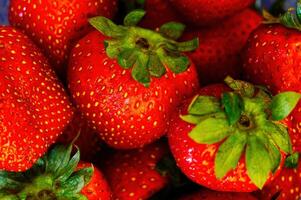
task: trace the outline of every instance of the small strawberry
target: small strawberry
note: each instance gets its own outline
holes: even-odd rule
[[[191,24],[195,26],[204,25],[208,25],[214,23],[220,24],[218,23],[225,18],[233,15],[243,9],[249,6],[255,2],[255,0],[225,0],[221,1],[205,0],[168,0],[172,6],[174,6],[186,21]]]
[[[124,200],[131,199],[147,199],[167,185],[168,181],[167,177],[160,174],[156,169],[157,164],[168,152],[167,146],[160,142],[153,144],[147,146],[142,149],[133,150],[129,151],[122,151],[116,152],[113,156],[106,160],[104,172],[109,183],[112,189],[114,199]]]
[[[190,29],[182,38],[187,39],[198,37],[200,42],[199,46],[194,52],[190,52],[189,55],[196,65],[199,72],[200,79],[203,84],[214,83],[220,82],[228,75],[235,78],[239,78],[241,74],[242,62],[240,54],[251,32],[257,28],[261,21],[261,16],[251,9],[247,9],[227,19],[220,24],[208,27]]]
[[[282,200],[300,200],[301,196],[301,164],[299,159],[299,164],[296,165],[298,166],[294,166],[291,168],[284,168],[281,172],[279,176],[269,185],[264,188],[260,193],[260,199],[263,200],[269,200],[273,199]],[[298,162],[298,157],[297,160]]]
[[[54,143],[65,127],[71,120],[73,112],[71,104],[63,87],[59,82],[53,71],[45,58],[37,47],[30,41],[28,37],[12,27],[6,27],[0,26],[0,90],[1,95],[0,102],[0,166],[0,170],[17,171],[24,171],[31,167],[36,161],[40,157],[47,151],[48,147]]]
[[[71,0],[32,0],[28,1],[20,0],[10,0],[9,16],[9,20],[12,25],[21,29],[46,52],[44,53],[49,56],[53,66],[57,72],[62,73],[66,70],[64,67],[70,51],[76,41],[87,33],[91,28],[88,23],[88,18],[95,16],[101,15],[112,18],[117,10],[117,0]]]
[[[69,144],[74,141],[74,144],[80,149],[81,155],[81,160],[92,161],[96,157],[97,153],[101,150],[102,142],[97,132],[90,127],[87,121],[83,115],[78,111],[74,114],[72,121],[69,124],[64,131],[64,133],[58,138],[58,142],[65,144]]]
[[[256,198],[250,194],[248,193],[243,193],[219,192],[206,189],[201,189],[201,190],[196,192],[192,194],[186,195],[177,200],[256,200]]]
[[[72,145],[67,146],[61,145],[56,145],[44,156],[35,163],[31,169],[21,173],[14,172],[0,171],[0,178],[1,182],[0,189],[0,198],[5,199],[64,199],[68,200],[72,199],[103,200],[109,200],[111,197],[110,189],[101,172],[90,163],[86,163],[80,162],[80,154],[78,150],[73,156],[71,153],[72,149]]]
[[[246,79],[255,83],[265,85],[275,94],[286,91],[292,91],[301,92],[301,86],[300,82],[301,78],[300,67],[301,57],[300,50],[301,46],[300,42],[301,38],[300,30],[301,24],[300,25],[301,19],[299,14],[301,9],[301,3],[299,2],[297,6],[297,14],[295,15],[290,11],[285,14],[278,19],[276,19],[266,13],[267,23],[277,22],[281,22],[281,24],[262,25],[251,35],[245,49],[244,58],[243,73]],[[290,116],[290,129],[294,132],[292,140],[296,151],[301,151],[301,133],[300,129],[301,115],[301,102]]]
[[[117,26],[111,21],[103,17],[93,18],[89,21],[107,37],[97,31],[92,32],[80,40],[72,52],[68,72],[69,89],[79,109],[87,118],[100,134],[102,139],[112,147],[125,149],[141,147],[158,139],[166,133],[168,126],[167,121],[174,108],[184,98],[192,95],[199,85],[195,65],[182,53],[196,48],[197,40],[180,43],[167,38],[179,38],[183,30],[177,29],[183,25],[172,23],[163,25],[160,33],[134,26],[144,16],[145,12],[139,10],[131,12],[125,19],[125,26]]]
[[[286,92],[273,97],[269,95],[260,87],[255,87],[251,84],[246,82],[234,80],[228,76],[225,80],[229,88],[222,84],[210,85],[200,90],[199,94],[191,101],[186,101],[179,112],[175,112],[172,118],[168,135],[170,147],[179,167],[190,179],[199,184],[214,190],[222,191],[241,192],[250,192],[262,187],[267,183],[274,179],[279,173],[283,164],[285,154],[293,154],[291,142],[287,128],[278,120],[282,120],[288,116],[300,99],[301,95],[294,92]]]
[[[144,9],[146,12],[146,14],[140,24],[143,28],[144,27],[151,29],[158,29],[164,24],[172,21],[175,22],[181,22],[183,21],[179,16],[177,12],[170,6],[168,1],[164,0],[145,0],[144,5]]]

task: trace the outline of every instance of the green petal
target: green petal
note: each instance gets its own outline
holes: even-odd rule
[[[288,154],[292,152],[292,146],[290,136],[289,136],[287,128],[281,124],[270,123],[266,123],[264,127],[265,127],[265,131],[268,135],[282,151]]]
[[[124,25],[127,26],[134,26],[138,24],[142,19],[145,15],[147,13],[143,10],[137,9],[139,10],[135,10],[131,12],[125,17],[124,21]]]
[[[160,33],[163,34],[163,35],[175,40],[179,39],[182,35],[185,29],[185,25],[180,23],[172,22],[168,22],[170,23],[163,24],[160,28]]]
[[[248,175],[253,183],[260,189],[262,189],[268,178],[269,174],[273,168],[269,153],[264,144],[255,136],[250,135],[248,138],[247,146],[246,151],[246,163],[247,171]]]
[[[228,92],[230,93],[224,93],[222,96],[222,103],[225,109],[225,113],[226,113],[229,124],[232,125],[236,123],[240,118],[242,112],[243,106],[243,102],[240,96],[237,94],[233,92]]]
[[[213,144],[219,142],[231,134],[232,129],[231,128],[228,124],[227,120],[224,118],[214,118],[212,117],[200,122],[197,126],[193,128],[191,132],[189,133],[189,137],[195,141],[196,143],[203,144]]]
[[[218,112],[222,111],[221,110],[220,106],[221,106],[219,101],[217,98],[210,96],[196,96],[191,103],[188,108],[188,113],[194,115],[204,115],[213,113]]]
[[[272,99],[272,104],[271,102],[270,108],[272,112],[272,119],[275,120],[282,120],[286,118],[293,110],[296,106],[301,96],[301,94],[294,92],[285,92],[277,95]]]
[[[215,160],[215,174],[218,179],[220,179],[224,177],[231,169],[235,169],[237,166],[238,162],[241,157],[242,153],[243,152],[247,141],[247,137],[245,134],[235,133],[227,138],[227,140],[219,147]]]

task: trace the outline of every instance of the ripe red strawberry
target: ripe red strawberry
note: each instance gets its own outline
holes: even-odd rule
[[[192,194],[186,195],[178,200],[256,200],[256,198],[250,194],[248,193],[237,193],[223,192],[219,192],[206,189],[201,189],[201,190]]]
[[[217,26],[221,20],[232,15],[249,6],[255,2],[254,0],[243,0],[245,1],[237,0],[225,0],[221,1],[203,0],[169,0],[170,4],[175,7],[185,20],[195,26],[202,25],[208,25],[214,23],[218,23]]]
[[[228,75],[238,79],[241,76],[242,62],[240,54],[251,32],[257,28],[261,22],[261,16],[251,9],[247,9],[227,19],[220,24],[204,28],[197,28],[191,29],[182,37],[185,39],[189,39],[194,37],[198,37],[200,42],[199,47],[193,52],[188,54],[196,65],[199,72],[200,79],[203,84],[214,83],[219,83]]]
[[[73,50],[70,61],[68,74],[69,86],[72,96],[81,111],[98,131],[105,142],[114,147],[124,149],[141,147],[158,139],[166,133],[168,126],[167,121],[171,113],[184,97],[192,95],[198,87],[197,73],[194,64],[180,51],[187,51],[195,48],[197,40],[179,43],[161,36],[165,34],[175,38],[180,36],[179,32],[175,29],[179,24],[167,24],[162,34],[157,32],[140,28],[134,26],[144,15],[144,11],[136,11],[129,14],[124,21],[127,26],[117,26],[104,17],[93,18],[90,22],[113,40],[105,36],[98,31],[92,32],[82,39],[79,42]]]
[[[257,84],[261,84],[265,85],[275,94],[286,91],[292,91],[301,92],[301,83],[300,85],[301,74],[299,69],[301,60],[300,51],[300,39],[301,41],[300,31],[290,23],[292,18],[296,21],[301,20],[290,12],[288,12],[281,18],[276,20],[281,21],[283,25],[278,24],[266,25],[261,26],[251,35],[246,47],[244,58],[243,72],[246,79],[251,81]],[[301,151],[301,133],[300,129],[301,115],[300,113],[301,109],[301,104],[299,104],[290,117],[290,124],[291,131],[295,133],[292,136],[293,145],[296,151]],[[301,5],[298,4],[298,10],[301,10]],[[271,21],[276,19],[267,19]],[[270,18],[270,16],[265,16]]]
[[[144,27],[151,29],[159,29],[161,25],[165,24],[165,23],[173,21],[176,22],[181,22],[183,21],[179,16],[177,12],[171,7],[168,1],[164,0],[145,0],[144,5],[144,9],[146,12],[146,14],[140,24],[143,28]]]
[[[101,150],[102,142],[97,132],[91,128],[84,116],[78,111],[74,114],[72,121],[71,121],[64,131],[64,133],[58,138],[58,142],[65,144],[69,144],[74,141],[74,144],[80,149],[81,155],[81,160],[90,161],[94,160],[94,159],[99,151]]]
[[[88,18],[95,16],[102,15],[111,18],[113,17],[117,9],[117,0],[72,0],[74,1],[66,0],[33,0],[29,1],[19,0],[10,0],[9,16],[9,20],[11,24],[21,29],[37,43],[45,52],[45,54],[49,56],[55,70],[60,73],[64,72],[67,69],[64,69],[65,63],[69,55],[71,49],[76,41],[87,33],[91,28],[88,23]]]
[[[93,174],[90,181],[89,182],[81,191],[81,195],[82,194],[87,197],[88,200],[110,200],[112,197],[111,189],[110,189],[109,185],[104,177],[104,176],[100,170],[98,168],[94,167],[92,163],[90,163],[80,162],[77,167],[77,170],[82,169],[89,168],[93,168],[94,170]]]
[[[259,88],[255,88],[252,84],[240,81],[236,81],[228,77],[225,81],[230,88],[220,84],[208,86],[200,90],[199,95],[194,98],[193,101],[186,101],[179,111],[174,113],[170,126],[168,136],[170,147],[180,169],[193,181],[199,184],[214,190],[222,191],[243,192],[250,192],[262,187],[278,175],[282,167],[285,154],[292,154],[292,148],[290,138],[286,127],[276,120],[281,120],[287,116],[297,103],[301,95],[293,92],[282,93],[272,98],[264,91]]]
[[[0,171],[0,177],[1,181],[0,190],[0,199],[68,199],[107,200],[111,200],[111,194],[109,186],[101,172],[90,163],[80,162],[80,154],[78,150],[75,154],[71,154],[72,150],[72,145],[67,146],[61,145],[56,145],[44,156],[37,161],[30,169],[25,172],[20,173],[14,172]]]
[[[69,122],[73,113],[71,104],[63,87],[59,82],[53,71],[45,58],[37,47],[27,37],[17,30],[11,27],[6,27],[0,26],[0,61],[1,65],[0,82],[1,101],[0,118],[1,123],[0,134],[0,170],[19,171],[24,171],[31,167],[36,161],[40,157],[46,152],[49,146],[53,144]]]
[[[301,163],[299,162],[298,166],[295,168],[284,168],[280,174],[278,178],[277,178],[269,185],[264,188],[261,192],[260,199],[263,200],[277,199],[278,200],[300,200],[301,196]]]
[[[167,177],[162,175],[156,170],[156,166],[159,161],[168,153],[168,147],[163,143],[158,143],[152,144],[147,146],[142,149],[133,150],[129,151],[122,151],[116,152],[113,156],[106,160],[104,172],[109,183],[111,187],[113,195],[113,199],[125,200],[130,199],[147,199],[167,185],[168,181]]]

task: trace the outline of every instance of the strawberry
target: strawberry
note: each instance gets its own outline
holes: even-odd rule
[[[159,29],[161,25],[171,21],[178,22],[182,22],[182,20],[178,15],[176,11],[170,6],[168,1],[164,0],[145,0],[144,5],[144,9],[146,12],[145,18],[141,21],[140,25],[147,28],[152,29]]]
[[[0,134],[0,169],[11,171],[24,171],[31,167],[36,161],[40,157],[47,151],[48,147],[54,143],[71,119],[73,112],[71,104],[63,87],[58,80],[46,59],[38,48],[31,42],[29,38],[14,28],[0,26],[0,59],[1,67],[0,80],[1,104],[0,119],[1,125]]]
[[[24,172],[14,172],[0,171],[0,178],[2,181],[0,187],[0,198],[3,199],[79,199],[96,200],[100,199],[107,200],[111,199],[111,194],[109,186],[101,172],[90,163],[80,162],[80,153],[77,149],[76,154],[72,154],[72,145],[65,146],[63,145],[55,145],[52,149],[35,163],[32,168]]]
[[[243,0],[245,1],[237,0],[225,0],[221,1],[203,0],[168,0],[172,6],[174,6],[186,21],[191,24],[197,26],[208,25],[214,23],[220,24],[218,23],[225,18],[233,15],[243,9],[249,6],[255,2],[255,0]]]
[[[168,153],[168,147],[163,143],[159,142],[147,146],[142,149],[123,151],[116,152],[113,156],[106,160],[104,172],[109,183],[111,187],[113,195],[113,199],[125,200],[130,199],[147,199],[167,185],[168,181],[167,177],[162,175],[156,170],[156,166],[159,161]]]
[[[81,155],[81,160],[92,161],[96,156],[101,149],[102,143],[102,142],[98,135],[96,131],[91,128],[88,123],[84,116],[78,111],[74,113],[74,115],[72,120],[64,131],[64,133],[58,138],[58,142],[65,144],[69,144],[73,141],[76,146],[80,149]]]
[[[244,52],[244,58],[243,73],[246,79],[255,83],[265,85],[275,94],[286,91],[292,91],[301,92],[301,83],[300,85],[301,74],[299,70],[301,59],[299,52],[301,36],[299,31],[301,26],[300,23],[301,22],[298,14],[294,15],[291,11],[289,11],[278,19],[276,19],[266,13],[267,23],[280,22],[283,24],[266,24],[261,26],[251,35]],[[292,114],[289,116],[291,125],[289,127],[294,134],[292,134],[292,139],[293,145],[296,151],[301,151],[301,133],[300,128],[301,116],[300,112],[301,110],[301,104],[299,104]],[[301,7],[299,2],[297,9],[299,14]],[[290,24],[294,22],[295,24]]]
[[[97,168],[94,167],[92,163],[88,163],[80,161],[77,167],[77,170],[85,169],[90,168],[94,169],[94,171],[90,181],[89,182],[81,191],[81,195],[82,194],[87,197],[88,200],[110,200],[112,197],[111,189],[110,189],[109,185],[104,177],[104,176],[101,171]]]
[[[109,37],[105,36],[98,31],[92,32],[80,40],[72,52],[68,73],[69,88],[73,98],[79,110],[85,114],[95,129],[100,133],[101,137],[106,143],[115,148],[127,149],[141,147],[158,139],[166,133],[168,126],[167,121],[174,107],[178,105],[183,98],[191,95],[198,87],[197,73],[194,64],[180,51],[188,51],[194,49],[197,44],[197,40],[180,43],[174,41],[163,36],[178,38],[181,32],[178,28],[183,26],[175,23],[164,24],[161,33],[133,26],[146,14],[140,10],[131,12],[125,19],[126,26],[118,26],[108,19],[101,17],[92,18],[90,22],[98,29]]]
[[[179,200],[256,200],[256,198],[251,195],[252,194],[246,193],[220,192],[210,190],[206,189],[202,189],[192,194],[186,195],[185,196],[180,198]]]
[[[300,200],[301,196],[301,184],[300,186],[301,180],[301,165],[300,160],[298,165],[294,168],[284,168],[281,172],[278,178],[274,180],[271,184],[265,187],[260,193],[260,199],[263,200],[277,199],[278,200]]]
[[[9,20],[12,25],[21,29],[29,36],[44,50],[46,55],[49,55],[52,64],[56,71],[61,74],[67,69],[64,69],[65,63],[69,55],[71,49],[74,43],[88,32],[91,28],[88,23],[88,18],[99,15],[103,15],[112,18],[117,10],[117,0],[88,0],[84,1],[80,0],[53,0],[55,1],[47,0],[33,0],[29,1],[19,0],[10,0],[9,16]]]
[[[227,19],[220,24],[204,28],[197,28],[189,29],[182,38],[187,39],[198,37],[200,42],[199,46],[194,52],[190,52],[189,55],[196,65],[198,70],[200,79],[203,84],[216,83],[222,82],[223,79],[228,75],[235,78],[239,78],[241,74],[242,62],[240,57],[240,53],[246,43],[250,33],[258,27],[261,21],[261,17],[254,11],[250,9],[247,9]]]
[[[178,112],[174,113],[171,119],[168,135],[170,147],[178,165],[183,172],[193,181],[199,184],[214,190],[222,191],[241,192],[250,192],[262,187],[267,184],[277,176],[281,170],[285,154],[293,154],[290,136],[286,128],[279,120],[286,118],[296,105],[301,96],[300,94],[293,92],[282,93],[271,98],[261,87],[255,87],[251,84],[246,82],[234,80],[228,76],[225,80],[228,86],[221,84],[211,85],[201,89],[196,97],[191,100],[185,102]]]

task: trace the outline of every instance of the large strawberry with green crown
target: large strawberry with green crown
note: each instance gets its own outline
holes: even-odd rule
[[[265,12],[266,24],[262,25],[255,31],[251,35],[245,49],[244,56],[243,74],[246,79],[257,84],[265,85],[275,94],[286,91],[292,91],[301,92],[301,86],[300,82],[301,78],[300,67],[301,57],[300,53],[301,29],[301,18],[299,14],[301,10],[301,1],[298,1],[296,10],[296,14],[294,14],[295,10],[292,9],[278,18],[274,18],[274,17]],[[300,109],[301,104],[300,103],[290,116],[291,129],[294,133],[292,141],[297,151],[301,151],[301,135],[300,126],[301,118]]]
[[[68,83],[71,94],[78,107],[100,134],[102,139],[112,147],[124,149],[141,147],[158,139],[167,132],[169,118],[171,113],[183,98],[191,96],[199,86],[195,66],[182,52],[190,51],[196,48],[198,43],[197,39],[180,43],[173,40],[179,38],[183,30],[183,25],[175,23],[169,23],[161,26],[161,33],[141,28],[135,26],[144,15],[145,11],[137,10],[127,15],[124,21],[125,26],[116,25],[108,19],[103,17],[91,18],[90,23],[98,29],[81,39],[72,51],[68,73]]]
[[[195,37],[199,37],[199,47],[194,51],[188,54],[196,65],[199,73],[200,80],[203,84],[220,83],[228,75],[234,78],[240,78],[242,71],[242,67],[243,63],[240,55],[246,43],[251,32],[259,26],[262,20],[261,16],[257,12],[250,9],[246,9],[223,21],[223,22],[217,25],[213,25],[208,27],[192,28],[185,32],[182,39],[190,39]]]
[[[255,3],[255,0],[224,0],[220,1],[206,0],[168,0],[173,7],[177,9],[178,13],[182,15],[182,19],[195,26],[200,26],[207,25],[215,23],[218,25],[222,20],[235,14],[254,3]]]
[[[10,24],[21,29],[37,44],[44,50],[45,54],[49,56],[51,62],[55,70],[61,74],[66,70],[65,66],[71,49],[76,41],[85,35],[92,29],[88,22],[88,18],[95,16],[102,15],[111,18],[114,16],[117,10],[117,0],[68,0],[32,0],[28,1],[20,0],[10,0],[9,17]]]
[[[52,199],[69,200],[73,199],[80,200],[96,200],[100,199],[107,200],[111,200],[111,194],[109,186],[101,172],[90,163],[80,162],[80,152],[77,150],[73,155],[72,152],[73,145],[63,146],[65,145],[55,145],[52,149],[35,163],[32,168],[24,172],[14,172],[0,171],[0,178],[1,182],[0,187],[0,199],[10,200],[29,199],[39,200],[40,199]]]
[[[291,92],[281,93],[273,97],[268,93],[265,88],[242,81],[238,81],[228,77],[224,80],[228,85],[219,84],[211,85],[201,89],[196,97],[191,100],[184,102],[179,111],[174,113],[171,119],[170,129],[168,135],[170,147],[179,167],[190,179],[199,184],[214,190],[222,191],[243,192],[249,192],[261,189],[278,175],[283,165],[285,156],[293,153],[291,141],[288,129],[283,121],[295,107],[301,96],[299,93]]]
[[[0,26],[0,91],[1,95],[0,100],[0,170],[19,171],[24,171],[31,167],[47,150],[56,140],[70,121],[73,114],[72,106],[62,85],[49,65],[47,60],[41,52],[26,35],[11,27]]]
[[[269,200],[273,199],[282,200],[300,200],[301,196],[301,161],[298,157],[297,153],[294,159],[295,159],[292,166],[292,160],[287,160],[285,168],[281,171],[280,175],[270,184],[268,185],[261,191],[259,196],[261,200]],[[299,164],[298,162],[299,159]]]

